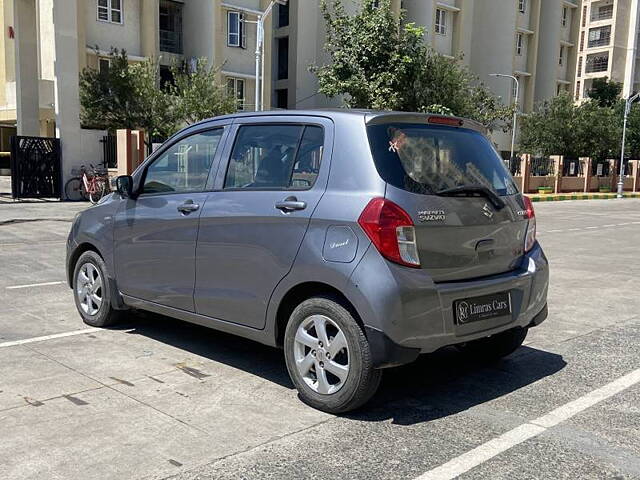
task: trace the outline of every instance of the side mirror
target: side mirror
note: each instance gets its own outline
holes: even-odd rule
[[[132,196],[133,186],[133,178],[129,175],[124,175],[116,178],[115,185],[116,183],[116,189],[119,194],[124,198],[128,198]]]

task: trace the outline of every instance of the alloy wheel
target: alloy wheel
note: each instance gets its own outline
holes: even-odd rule
[[[91,263],[84,263],[79,270],[76,282],[76,293],[80,306],[84,313],[90,316],[94,316],[98,313],[103,302],[103,279],[99,270]]]
[[[303,320],[296,331],[294,347],[294,357],[297,369],[306,384],[314,391],[320,394],[329,395],[337,392],[345,385],[349,372],[349,351],[346,337],[338,325],[328,317],[323,315],[312,315]]]

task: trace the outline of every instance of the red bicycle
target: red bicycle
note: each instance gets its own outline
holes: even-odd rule
[[[110,191],[109,184],[108,171],[104,168],[94,167],[91,163],[88,170],[83,164],[78,171],[71,171],[77,175],[66,182],[65,189],[66,200],[73,201],[90,200],[94,205]]]

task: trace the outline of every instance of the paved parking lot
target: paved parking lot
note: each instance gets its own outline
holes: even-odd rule
[[[461,478],[640,478],[640,300],[637,279],[640,274],[640,200],[537,203],[540,238],[553,266],[548,321],[531,332],[526,345],[514,356],[492,366],[472,364],[450,349],[421,357],[415,364],[387,371],[381,390],[368,407],[352,415],[338,417],[317,412],[300,403],[287,375],[281,352],[227,335],[158,316],[130,316],[126,324],[111,330],[88,329],[80,320],[64,280],[64,243],[71,218],[80,205],[0,203],[0,478],[9,479],[177,478],[181,479],[272,478],[449,478],[461,473]]]

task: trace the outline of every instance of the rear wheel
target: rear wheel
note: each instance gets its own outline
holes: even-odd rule
[[[528,332],[527,328],[518,327],[484,338],[465,343],[457,346],[458,349],[467,355],[487,361],[493,361],[498,360],[509,355],[518,349],[524,341]]]
[[[65,196],[66,200],[71,201],[80,201],[88,199],[88,195],[85,188],[84,183],[80,177],[74,177],[69,180],[65,185]]]
[[[119,312],[113,309],[111,303],[111,289],[106,272],[106,267],[101,257],[96,252],[86,251],[80,257],[75,265],[73,280],[73,289],[76,306],[84,322],[89,325],[96,327],[104,327],[112,325],[118,321]]]
[[[329,413],[342,413],[356,409],[368,401],[375,393],[379,385],[382,372],[373,368],[369,344],[361,327],[337,298],[321,296],[305,300],[293,311],[286,329],[284,344],[286,365],[291,378],[299,393],[301,399],[310,406]]]

